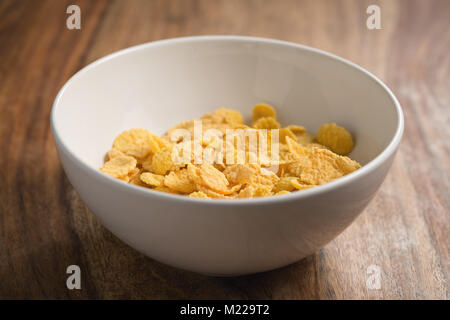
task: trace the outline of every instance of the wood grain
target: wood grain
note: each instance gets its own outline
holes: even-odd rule
[[[9,1],[0,1],[0,298],[113,299],[134,298],[308,299],[448,299],[450,270],[450,143],[450,54],[450,2],[446,0],[420,1],[312,1],[276,0],[80,1]],[[120,241],[103,227],[84,205],[66,178],[58,159],[49,126],[49,115],[54,97],[65,81],[83,66],[104,55],[129,46],[158,39],[199,34],[236,34],[269,37],[297,42],[326,50],[358,63],[385,81],[397,95],[405,111],[405,134],[395,162],[380,191],[364,213],[342,234],[319,252],[293,265],[267,273],[235,278],[211,278],[171,268],[142,255]],[[375,3],[381,6],[382,30],[368,30],[365,25],[367,6]],[[79,4],[82,14],[82,30],[68,30],[65,25],[68,4]],[[66,266],[78,264],[82,271],[82,289],[69,291],[66,287]],[[382,273],[380,290],[367,290],[367,267],[378,265]]]

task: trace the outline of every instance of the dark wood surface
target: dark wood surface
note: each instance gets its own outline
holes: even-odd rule
[[[135,298],[336,299],[379,299],[449,299],[450,261],[450,129],[450,1],[378,1],[209,0],[149,1],[70,1],[1,0],[0,8],[0,298],[55,298],[72,299]],[[212,278],[168,267],[142,255],[123,243],[104,228],[85,206],[66,178],[58,159],[49,126],[49,115],[55,95],[66,80],[80,68],[109,53],[136,44],[164,38],[202,34],[234,34],[260,36],[292,41],[323,49],[358,63],[385,81],[397,96],[405,111],[405,134],[394,164],[380,191],[364,213],[341,235],[317,253],[293,265],[267,273],[234,278]],[[82,289],[69,291],[66,287],[66,267],[72,264],[80,265],[82,275]],[[380,4],[382,30],[366,29],[366,8],[371,4]],[[71,3],[81,7],[81,30],[67,30],[66,25],[66,8]],[[366,285],[369,265],[377,265],[381,271],[381,289],[369,290]]]

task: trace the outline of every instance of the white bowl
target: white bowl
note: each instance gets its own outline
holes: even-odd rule
[[[61,162],[70,181],[88,207],[110,231],[134,248],[153,258],[169,265],[205,274],[232,275],[255,273],[288,265],[318,250],[342,232],[364,209],[382,183],[391,165],[403,133],[403,116],[400,105],[390,90],[378,79],[357,65],[330,54],[298,44],[259,38],[228,36],[203,36],[157,41],[126,49],[107,56],[82,69],[67,82],[56,97],[51,116],[52,130]],[[169,127],[184,120],[196,118],[221,106],[237,109],[248,117],[253,105],[262,101],[276,106],[282,124],[301,124],[314,134],[322,123],[335,122],[349,129],[357,140],[351,157],[363,164],[362,168],[346,176],[321,186],[283,196],[253,199],[221,200],[196,199],[158,192],[125,183],[104,174],[98,170],[116,135],[128,128],[143,127],[161,135]]]

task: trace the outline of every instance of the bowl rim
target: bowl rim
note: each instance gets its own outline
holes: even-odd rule
[[[66,81],[55,98],[50,115],[50,125],[57,148],[58,146],[78,164],[80,168],[94,178],[123,190],[123,192],[135,192],[148,197],[161,197],[167,200],[204,204],[236,206],[264,204],[275,204],[297,200],[325,193],[349,184],[361,177],[365,176],[383,164],[397,149],[402,137],[404,129],[404,117],[402,109],[397,99],[390,89],[377,77],[360,66],[348,60],[322,50],[292,42],[281,40],[259,37],[232,35],[203,35],[199,36],[180,37],[158,40],[137,45],[116,51],[96,60],[82,68]],[[360,71],[377,83],[380,87],[386,91],[393,102],[397,116],[397,127],[391,140],[385,148],[373,159],[356,171],[327,183],[312,188],[290,193],[285,195],[251,198],[217,199],[192,198],[185,195],[180,195],[157,191],[151,189],[133,185],[105,174],[89,165],[67,146],[60,135],[56,121],[56,113],[62,96],[71,83],[83,74],[102,63],[123,55],[146,48],[179,43],[206,41],[224,41],[260,43],[266,43],[304,50],[336,60]]]

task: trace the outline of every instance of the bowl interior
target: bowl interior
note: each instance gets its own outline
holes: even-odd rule
[[[222,106],[240,110],[248,120],[253,105],[259,102],[266,102],[276,107],[282,125],[297,124],[305,126],[309,132],[314,134],[323,123],[336,122],[351,131],[355,138],[356,145],[351,157],[364,164],[376,157],[390,142],[396,131],[399,117],[392,97],[380,83],[363,70],[340,59],[309,48],[275,41],[250,38],[228,37],[197,37],[157,42],[130,48],[97,61],[81,71],[68,82],[56,101],[52,119],[55,132],[70,151],[91,167],[98,168],[103,162],[105,153],[110,149],[113,140],[121,131],[138,127],[146,128],[152,132],[162,134],[170,127],[182,121],[193,119]]]

